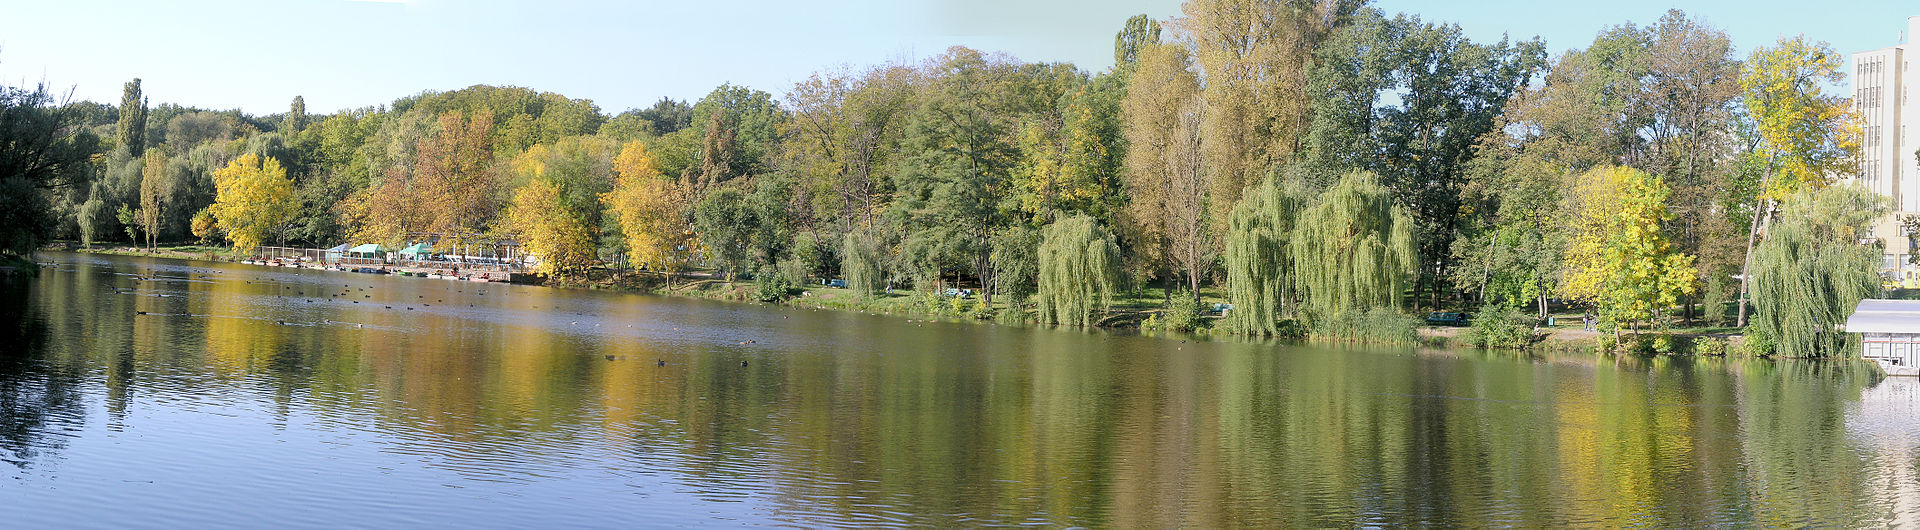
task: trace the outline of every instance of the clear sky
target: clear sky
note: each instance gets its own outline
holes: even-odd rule
[[[176,0],[170,1],[0,0],[0,82],[13,85],[45,79],[57,87],[73,87],[75,98],[117,103],[122,82],[139,76],[151,101],[265,114],[283,111],[293,96],[303,95],[310,113],[381,104],[425,90],[451,90],[475,84],[517,85],[593,100],[609,113],[648,105],[662,96],[694,100],[726,81],[780,94],[816,70],[927,58],[956,43],[1006,53],[1030,61],[1070,61],[1092,72],[1110,67],[1113,35],[1128,16],[1142,12],[1161,19],[1178,13],[1180,0],[850,0],[838,1],[706,0],[670,2],[597,0]],[[1907,16],[1920,14],[1920,5],[1890,0],[1852,1],[1842,3],[1737,1],[1375,0],[1383,11],[1414,13],[1429,21],[1459,23],[1473,40],[1497,40],[1503,33],[1521,37],[1542,36],[1554,53],[1587,45],[1599,30],[1625,22],[1652,23],[1668,8],[1679,8],[1731,33],[1741,55],[1782,35],[1803,34],[1832,43],[1843,54],[1900,43]]]

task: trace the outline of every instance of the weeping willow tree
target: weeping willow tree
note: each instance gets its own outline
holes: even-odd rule
[[[1224,328],[1234,334],[1271,335],[1279,333],[1278,322],[1289,289],[1290,257],[1287,252],[1301,200],[1271,177],[1261,185],[1248,191],[1233,209],[1225,242],[1225,262],[1227,295],[1234,307],[1225,317]]]
[[[1060,324],[1093,325],[1095,309],[1103,309],[1109,305],[1119,283],[1120,253],[1113,234],[1092,218],[1082,213],[1059,220],[1043,229],[1038,254],[1038,308],[1041,321]]]
[[[1373,173],[1356,171],[1343,175],[1337,184],[1319,196],[1315,203],[1301,212],[1287,249],[1294,267],[1294,284],[1302,299],[1301,310],[1315,329],[1358,318],[1374,309],[1397,310],[1407,285],[1407,278],[1417,265],[1412,219],[1405,209],[1395,204],[1387,189],[1379,184]]]
[[[1817,192],[1801,192],[1788,199],[1784,213],[1755,250],[1752,285],[1755,311],[1751,334],[1759,344],[1772,344],[1772,353],[1792,357],[1834,357],[1848,350],[1849,335],[1838,329],[1861,299],[1880,293],[1880,280],[1876,273],[1881,252],[1877,247],[1857,243],[1870,224],[1888,209],[1885,198],[1854,185],[1830,187]]]
[[[857,232],[849,232],[844,238],[841,251],[842,263],[842,270],[849,288],[861,297],[869,296],[877,290],[880,274],[878,253],[868,238]]]

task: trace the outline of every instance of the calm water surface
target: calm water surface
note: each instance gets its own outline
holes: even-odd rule
[[[0,282],[0,499],[8,527],[165,525],[262,526],[794,525],[798,526],[979,525],[1190,526],[1516,525],[1521,526],[1875,525],[1920,524],[1920,380],[1880,380],[1855,365],[1712,360],[1566,357],[1171,340],[1123,334],[1002,327],[628,295],[154,259],[47,253],[39,278]]]

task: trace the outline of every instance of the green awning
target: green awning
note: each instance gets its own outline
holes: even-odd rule
[[[386,252],[390,249],[378,244],[363,244],[352,248],[349,252],[365,254],[369,253],[381,253]]]
[[[432,250],[431,246],[425,243],[417,243],[399,251],[399,254],[404,255],[412,255],[431,254]]]

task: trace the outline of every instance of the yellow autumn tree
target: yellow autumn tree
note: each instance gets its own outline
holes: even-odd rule
[[[575,270],[592,265],[595,259],[594,237],[590,226],[573,214],[564,202],[560,188],[547,180],[537,178],[515,192],[506,217],[507,231],[519,238],[524,249],[539,260],[537,272],[550,275]]]
[[[644,143],[635,141],[625,144],[613,163],[616,179],[613,190],[601,195],[601,200],[617,219],[628,248],[630,263],[643,264],[650,270],[671,274],[683,269],[691,256],[694,243],[684,212],[689,196],[686,186],[660,173],[654,158]]]
[[[1618,326],[1651,318],[1655,311],[1678,304],[1681,297],[1696,291],[1693,257],[1676,251],[1662,232],[1662,223],[1673,217],[1665,207],[1670,188],[1657,176],[1628,167],[1600,167],[1581,175],[1569,200],[1574,202],[1569,209],[1577,213],[1565,257],[1562,291],[1567,298],[1594,303],[1602,320]]]
[[[1852,172],[1854,154],[1858,152],[1859,131],[1849,116],[1850,102],[1846,97],[1825,94],[1822,84],[1844,81],[1843,58],[1824,42],[1810,42],[1803,36],[1780,39],[1775,46],[1756,49],[1749,57],[1740,80],[1745,106],[1761,139],[1760,151],[1770,160],[1769,169],[1776,171],[1765,187],[1769,198],[1781,198],[1798,190],[1823,188],[1839,174]]]
[[[208,209],[234,246],[236,254],[247,255],[286,226],[295,213],[296,205],[293,195],[293,183],[280,163],[272,158],[249,154],[241,156],[213,174],[216,191],[216,201]]]

